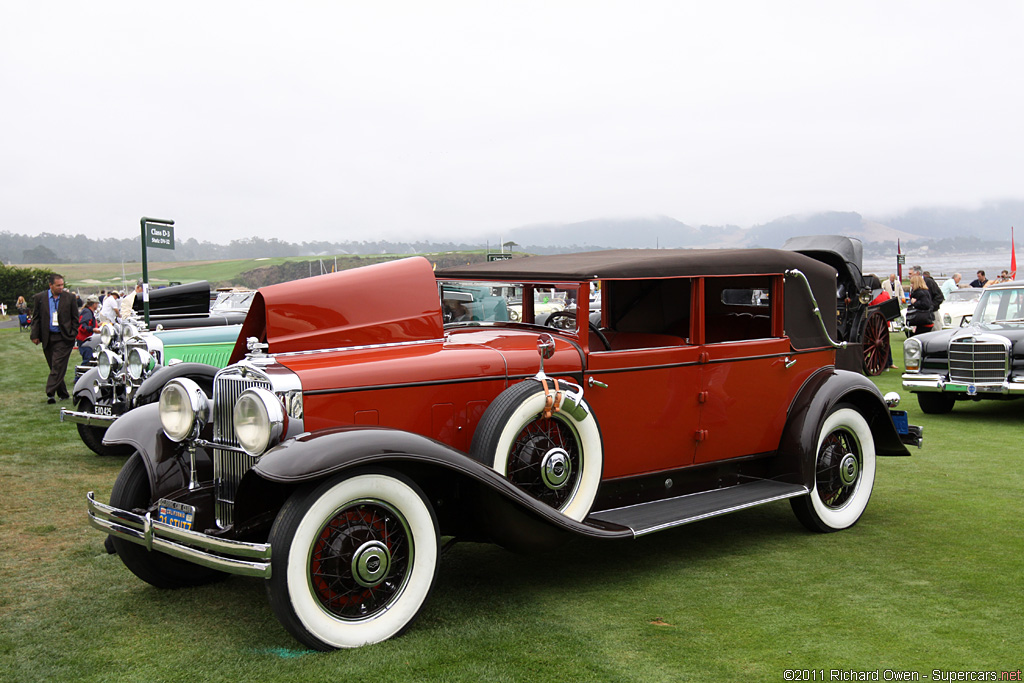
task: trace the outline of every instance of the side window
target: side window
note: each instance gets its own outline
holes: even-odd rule
[[[604,300],[610,309],[603,315],[606,326],[604,332],[614,350],[676,346],[690,343],[691,303],[692,280],[687,278],[671,278],[667,279],[605,281],[602,286],[606,289]]]
[[[705,279],[705,342],[712,343],[770,338],[772,327],[772,308],[771,304],[772,278],[768,276],[745,276],[741,277],[710,277]]]

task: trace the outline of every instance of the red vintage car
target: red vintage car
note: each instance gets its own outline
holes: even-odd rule
[[[492,541],[513,549],[552,548],[573,535],[610,539],[636,537],[759,504],[788,499],[800,521],[814,531],[831,532],[856,524],[871,497],[878,455],[908,455],[905,443],[920,443],[920,436],[865,377],[835,368],[836,271],[819,261],[791,251],[757,250],[626,250],[525,258],[433,271],[426,259],[414,258],[268,287],[257,293],[229,365],[215,376],[212,401],[197,384],[183,377],[167,383],[157,404],[136,408],[111,426],[104,441],[136,449],[115,481],[109,506],[88,495],[89,522],[106,533],[126,566],[141,579],[161,588],[195,585],[231,573],[264,578],[275,615],[298,640],[317,649],[353,647],[394,637],[410,626],[428,597],[438,568],[442,538]],[[547,326],[535,324],[534,290],[563,293],[575,307],[545,316]],[[520,294],[519,321],[510,320],[507,293]]]

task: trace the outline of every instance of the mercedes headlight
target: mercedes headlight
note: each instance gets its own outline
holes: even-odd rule
[[[102,380],[107,381],[111,376],[117,372],[121,365],[121,361],[118,355],[108,349],[102,349],[98,355],[97,362],[98,374]]]
[[[100,333],[101,343],[105,346],[110,346],[116,337],[116,331],[112,324],[105,324],[101,326]]]
[[[240,446],[250,455],[258,456],[279,442],[285,431],[286,416],[283,404],[272,392],[262,388],[251,388],[242,393],[234,405],[233,420],[235,435]]]
[[[922,357],[922,344],[917,338],[909,338],[904,343],[904,359],[905,369],[909,372],[917,372],[920,370]]]
[[[171,441],[180,442],[188,438],[196,436],[209,421],[211,416],[211,408],[210,401],[196,382],[187,378],[177,378],[168,382],[161,392],[159,403],[159,413],[164,432]]]
[[[129,376],[134,380],[139,380],[153,372],[157,364],[155,358],[145,349],[135,348],[129,354],[127,367]]]

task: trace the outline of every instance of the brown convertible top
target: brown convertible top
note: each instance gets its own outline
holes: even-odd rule
[[[526,257],[440,269],[434,275],[440,280],[450,279],[519,282],[573,282],[592,280],[616,280],[731,275],[760,275],[781,274],[790,269],[798,270],[806,276],[818,305],[825,325],[832,337],[836,336],[836,270],[823,262],[793,251],[770,249],[708,249],[636,250],[624,249],[569,254]],[[819,347],[827,344],[804,284],[796,278],[785,278],[785,329],[795,348]]]
[[[736,275],[781,273],[788,269],[800,269],[812,282],[819,277],[828,277],[830,287],[835,281],[834,270],[819,261],[792,251],[769,249],[621,249],[557,255],[536,256],[440,269],[435,273],[439,279],[452,278],[465,279],[469,278],[560,282],[584,280],[684,277],[706,275]]]

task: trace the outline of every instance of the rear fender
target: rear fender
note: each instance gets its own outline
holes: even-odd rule
[[[219,368],[214,366],[201,363],[177,363],[177,364],[161,367],[143,382],[136,394],[135,405],[143,405],[156,402],[163,387],[171,380],[176,378],[185,377],[196,381],[208,396],[212,396],[212,390],[214,377]]]
[[[159,405],[151,404],[136,408],[124,414],[112,423],[104,435],[103,443],[108,445],[121,444],[130,445],[140,453],[146,469],[153,498],[158,499],[170,493],[187,487],[189,483],[189,457],[183,446],[168,439],[163,431],[159,416]],[[205,449],[196,448],[196,463],[200,481],[212,480],[212,463]],[[203,438],[209,438],[212,434],[206,433]]]
[[[236,520],[242,523],[263,513],[282,499],[282,487],[289,491],[299,485],[328,477],[349,469],[371,465],[382,465],[412,474],[418,483],[424,484],[430,496],[444,505],[467,506],[451,512],[461,517],[473,515],[482,500],[501,502],[490,507],[509,510],[502,519],[477,519],[488,534],[504,536],[503,527],[529,526],[531,533],[542,535],[566,531],[592,537],[632,537],[632,533],[623,527],[579,523],[529,496],[492,469],[451,447],[423,436],[395,429],[367,426],[349,426],[305,434],[282,443],[267,452],[240,482],[235,508]]]
[[[865,418],[872,433],[876,454],[880,456],[910,456],[909,452],[900,439],[880,392],[874,384],[861,374],[837,369],[825,368],[810,377],[801,388],[788,413],[787,422],[779,447],[781,472],[799,472],[799,482],[813,488],[818,435],[826,417],[840,403],[851,403]]]

